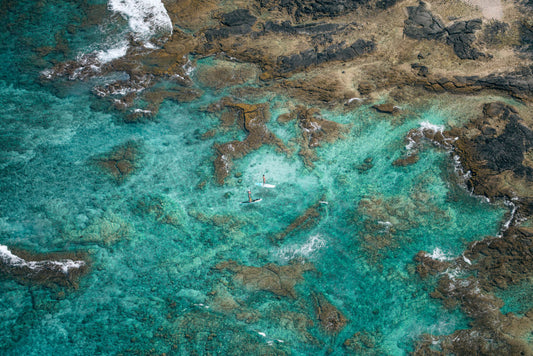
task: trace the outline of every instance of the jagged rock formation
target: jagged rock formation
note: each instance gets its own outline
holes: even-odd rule
[[[24,284],[37,283],[52,288],[63,287],[74,288],[78,288],[80,278],[89,271],[90,262],[88,254],[80,251],[76,252],[55,252],[38,254],[15,248],[12,249],[2,246],[4,250],[0,256],[0,278],[14,279],[19,282]]]
[[[330,46],[322,52],[317,51],[315,48],[289,56],[284,56],[278,57],[278,63],[279,71],[282,73],[290,72],[307,68],[331,61],[347,61],[371,52],[375,49],[375,42],[360,39],[349,45],[351,46],[344,47],[340,44]]]
[[[457,56],[462,59],[476,59],[485,55],[471,45],[476,39],[475,32],[481,29],[482,22],[481,19],[477,19],[465,21],[458,21],[446,27],[440,18],[432,14],[426,2],[420,1],[419,5],[407,7],[407,11],[409,16],[405,21],[404,34],[409,37],[420,40],[423,39],[444,41],[452,46]]]
[[[260,0],[260,5],[265,8],[271,8],[276,7],[284,9],[298,20],[309,16],[313,18],[328,17],[333,17],[341,15],[354,10],[362,6],[375,6],[376,8],[383,9],[394,5],[398,0],[381,0],[377,1],[367,0],[300,0],[293,1],[273,0]]]

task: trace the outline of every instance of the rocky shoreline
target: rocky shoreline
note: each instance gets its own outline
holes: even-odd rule
[[[409,103],[409,95],[417,97],[421,89],[430,94],[448,92],[458,97],[488,92],[520,101],[527,113],[533,104],[533,24],[530,20],[533,10],[529,3],[515,1],[502,21],[481,18],[480,10],[459,1],[455,2],[457,14],[443,1],[323,1],[301,0],[296,1],[258,0],[221,9],[217,0],[188,1],[165,4],[175,27],[171,35],[160,39],[157,49],[141,50],[141,43],[133,43],[125,56],[103,64],[94,55],[60,63],[42,72],[41,80],[44,85],[61,87],[67,80],[86,80],[115,73],[126,73],[121,80],[93,87],[94,94],[105,102],[104,109],[119,113],[128,124],[153,118],[164,100],[193,101],[204,93],[191,79],[196,60],[212,57],[251,68],[249,74],[234,80],[216,80],[217,70],[200,78],[204,86],[228,91],[233,97],[212,105],[208,110],[220,116],[220,127],[238,125],[246,135],[244,140],[213,145],[216,182],[222,186],[231,171],[233,161],[266,144],[286,154],[292,153],[264,124],[270,119],[268,105],[261,99],[265,93],[280,93],[303,105],[277,121],[284,122],[295,120],[300,130],[299,153],[307,167],[312,168],[316,155],[313,149],[322,142],[333,142],[342,136],[343,126],[323,119],[310,106],[348,110],[364,101],[373,102],[385,97],[392,103],[375,109],[394,114],[396,104]],[[450,308],[459,307],[473,320],[469,329],[442,336],[425,335],[417,345],[414,355],[467,354],[533,354],[523,337],[533,326],[533,310],[521,317],[500,313],[502,302],[494,296],[495,289],[504,289],[532,276],[533,228],[530,222],[533,212],[533,115],[520,116],[518,109],[505,103],[493,102],[484,104],[481,114],[464,125],[443,132],[419,131],[411,133],[412,141],[429,140],[456,154],[465,172],[470,172],[465,184],[476,194],[513,203],[513,215],[498,237],[489,237],[470,245],[460,258],[445,264],[430,258],[422,252],[415,257],[420,277],[439,276],[438,287],[430,294]],[[310,267],[278,266],[248,267],[229,261],[214,268],[235,273],[234,279],[248,288],[269,291],[279,296],[295,297],[294,285]],[[134,170],[139,148],[126,143],[95,162],[120,183]],[[319,322],[327,332],[336,333],[348,322],[323,296],[316,294],[314,298]],[[320,217],[316,203],[275,239],[280,240],[293,230],[304,227]],[[371,343],[367,336],[357,334],[344,342],[348,351]],[[394,163],[399,166],[408,166],[417,162],[416,152],[410,152]],[[383,245],[365,236],[368,250],[380,251]],[[453,269],[470,274],[465,279],[449,276]],[[250,78],[256,82],[253,88],[239,87]],[[59,47],[46,51],[36,48],[36,55],[59,51]],[[368,205],[360,207],[369,214],[380,215]],[[489,37],[497,24],[499,38]],[[279,286],[268,283],[271,279],[279,279]],[[155,84],[163,82],[169,85],[163,89]],[[220,75],[229,75],[220,68]]]

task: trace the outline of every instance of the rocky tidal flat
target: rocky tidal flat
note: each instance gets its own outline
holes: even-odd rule
[[[0,4],[1,59],[0,80],[0,350],[1,354],[152,355],[533,355],[533,70],[533,2],[525,0],[294,0],[183,0],[5,1]]]

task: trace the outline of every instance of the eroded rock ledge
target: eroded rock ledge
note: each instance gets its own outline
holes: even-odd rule
[[[23,284],[30,283],[35,283],[50,287],[59,287],[78,288],[80,278],[89,271],[89,257],[87,253],[83,252],[56,252],[39,254],[20,249],[14,248],[10,249],[5,246],[0,246],[2,250],[0,256],[0,277],[14,279]]]
[[[531,348],[523,339],[533,326],[533,309],[520,318],[512,313],[504,314],[500,310],[504,303],[494,296],[493,292],[518,283],[533,276],[533,229],[526,223],[533,216],[533,179],[531,163],[527,157],[533,145],[533,136],[531,130],[523,124],[515,109],[503,103],[496,102],[483,105],[482,115],[463,126],[428,137],[433,142],[452,148],[469,174],[466,178],[467,184],[475,193],[489,197],[509,199],[512,211],[507,221],[502,227],[501,236],[487,237],[481,241],[472,242],[462,256],[450,261],[435,260],[426,253],[420,252],[415,258],[419,275],[424,278],[431,274],[439,276],[438,287],[430,294],[434,298],[441,299],[446,307],[453,309],[458,306],[473,320],[469,329],[459,330],[452,334],[442,336],[424,335],[418,344],[413,355],[467,354],[465,353],[533,355]]]

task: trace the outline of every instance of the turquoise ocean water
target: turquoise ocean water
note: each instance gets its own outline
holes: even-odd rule
[[[503,206],[472,196],[455,182],[453,161],[448,153],[427,146],[416,165],[395,168],[391,163],[403,153],[405,133],[425,122],[443,126],[457,118],[429,103],[423,110],[414,108],[405,120],[392,120],[364,106],[345,113],[322,111],[324,118],[351,125],[345,139],[320,147],[317,152],[320,159],[313,170],[306,169],[297,154],[288,157],[266,146],[235,162],[235,168],[224,186],[214,184],[212,143],[223,142],[243,134],[236,131],[202,141],[201,134],[217,126],[219,121],[201,110],[224,95],[208,91],[193,103],[164,102],[154,121],[126,125],[117,114],[100,111],[88,83],[70,82],[60,88],[39,82],[39,73],[57,60],[65,60],[91,47],[101,27],[91,27],[66,35],[71,50],[37,60],[32,43],[55,45],[54,34],[75,22],[83,23],[84,13],[72,2],[51,1],[39,8],[31,2],[3,5],[2,22],[19,24],[2,32],[2,63],[0,87],[0,244],[40,252],[86,249],[92,257],[91,271],[81,279],[79,289],[65,292],[34,285],[22,285],[8,278],[0,279],[0,349],[3,354],[60,354],[79,355],[106,354],[264,354],[274,349],[295,355],[320,354],[407,354],[421,333],[446,334],[467,326],[469,320],[459,311],[450,311],[428,296],[436,284],[434,279],[423,281],[415,274],[413,258],[420,249],[447,259],[459,256],[469,242],[498,232],[506,211]],[[296,298],[278,296],[266,291],[250,291],[232,279],[231,273],[214,269],[214,265],[231,259],[248,266],[312,262],[317,270],[306,272],[296,287]],[[141,149],[140,167],[120,185],[115,182],[90,160],[132,139]],[[319,325],[313,305],[313,293],[323,294],[349,321],[338,335],[329,335]],[[283,229],[324,195],[328,204],[320,204],[318,224],[288,235],[283,242],[273,243],[270,237]],[[286,98],[272,97],[270,129],[287,143],[299,132],[294,123],[278,124],[276,116],[287,111]],[[343,347],[344,341],[359,331],[374,341],[356,352]],[[252,206],[242,206],[248,187],[263,202]],[[175,223],[169,224],[156,213],[139,207],[154,204]],[[269,190],[254,186],[264,173],[276,189]],[[366,159],[371,158],[371,168],[360,169]]]

